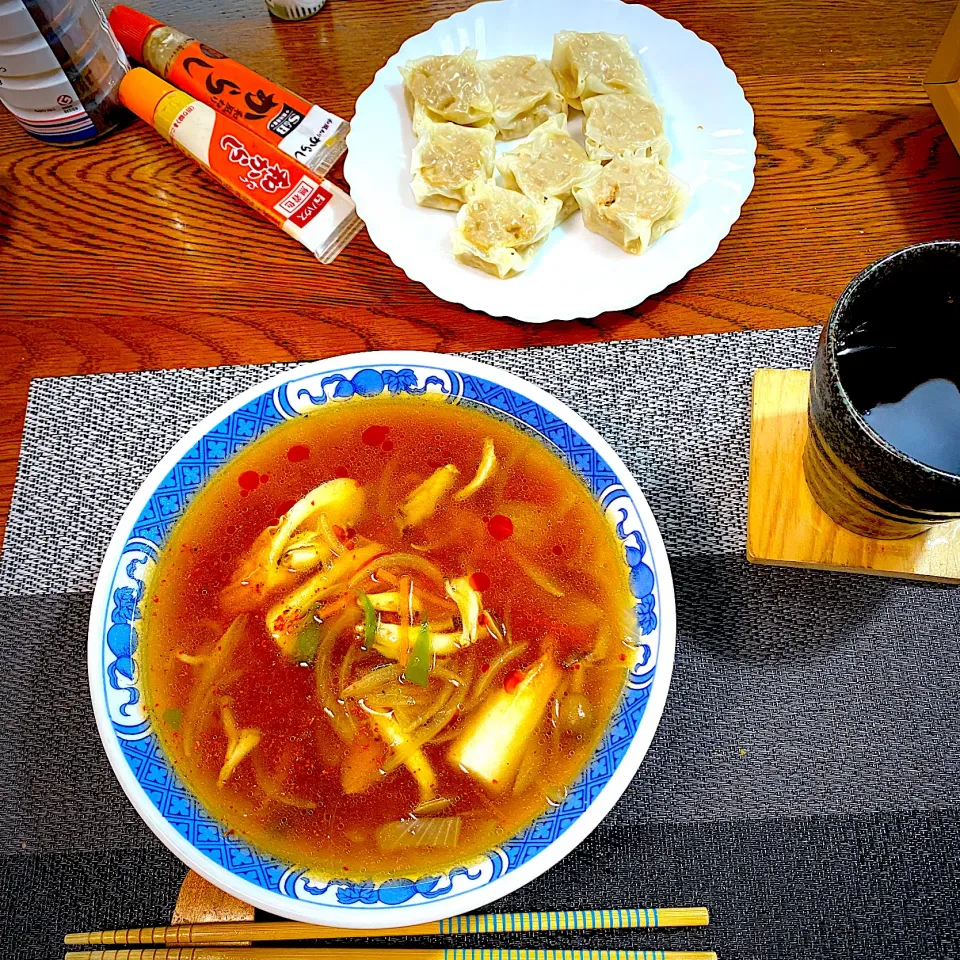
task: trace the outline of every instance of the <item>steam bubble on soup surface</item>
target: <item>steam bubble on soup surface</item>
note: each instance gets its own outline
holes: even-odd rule
[[[168,538],[150,585],[141,658],[148,708],[168,757],[204,806],[227,827],[273,856],[340,876],[362,878],[435,871],[472,860],[515,834],[563,796],[589,759],[620,696],[636,637],[626,566],[614,531],[579,478],[539,440],[481,411],[427,396],[378,398],[338,404],[278,426],[243,450],[198,493]]]

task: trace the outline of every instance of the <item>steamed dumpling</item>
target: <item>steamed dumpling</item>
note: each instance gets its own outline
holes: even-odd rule
[[[552,198],[538,203],[521,194],[487,182],[469,188],[467,201],[460,209],[452,236],[453,251],[456,260],[503,278],[510,277],[526,269],[554,226],[562,202]]]
[[[652,157],[665,164],[670,154],[670,144],[665,135],[662,110],[653,100],[638,94],[606,94],[592,97],[584,102],[584,134],[586,151],[591,158],[602,162],[617,157]]]
[[[617,93],[648,94],[646,79],[641,65],[626,36],[606,33],[580,33],[572,31],[561,31],[554,36],[551,65],[563,96],[571,107],[582,109],[583,102],[595,95]]]
[[[493,177],[495,158],[495,133],[491,125],[479,128],[465,127],[450,123],[435,123],[421,117],[417,126],[419,137],[412,156],[412,189],[418,204],[448,210],[458,210],[466,200],[466,190],[470,185],[487,181]]]
[[[493,117],[499,138],[510,140],[525,136],[550,117],[560,114],[566,117],[567,108],[549,64],[532,56],[504,56],[496,59],[477,62],[477,68],[483,82],[485,90],[493,105]]]
[[[419,104],[431,120],[444,121],[473,126],[492,122],[493,107],[485,91],[476,66],[476,50],[466,50],[456,55],[428,56],[409,62],[399,69],[403,78],[405,94],[411,115],[415,115],[415,105]]]
[[[617,158],[602,168],[597,176],[584,185],[574,188],[574,196],[582,212],[585,225],[588,229],[605,237],[629,253],[640,254],[654,241],[681,221],[688,195],[683,184],[669,173],[667,169],[652,158]]]
[[[538,127],[528,139],[497,159],[496,165],[506,187],[520,192],[534,201],[542,202],[549,198],[559,199],[562,205],[556,221],[561,222],[578,208],[572,194],[573,188],[587,181],[600,168],[597,163],[589,159],[585,151],[569,133],[563,115],[556,115]]]

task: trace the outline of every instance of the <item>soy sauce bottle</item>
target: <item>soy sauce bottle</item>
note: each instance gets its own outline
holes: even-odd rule
[[[95,139],[115,128],[124,114],[118,99],[119,82],[130,66],[96,0],[0,0],[0,100],[27,131],[42,141],[60,145],[75,145]]]

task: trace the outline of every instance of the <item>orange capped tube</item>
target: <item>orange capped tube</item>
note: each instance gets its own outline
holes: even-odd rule
[[[343,153],[349,123],[263,77],[250,69],[154,18],[122,4],[111,10],[108,20],[127,55],[202,102],[232,118],[323,177]]]
[[[225,187],[306,247],[323,263],[330,263],[356,234],[362,225],[350,196],[336,185],[317,176],[243,126],[143,68],[135,68],[125,75],[119,87],[119,99],[124,106],[153,127],[166,139],[212,174]]]

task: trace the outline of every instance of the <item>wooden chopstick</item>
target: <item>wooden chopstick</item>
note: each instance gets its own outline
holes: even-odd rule
[[[188,944],[221,944],[240,941],[254,942],[396,936],[504,933],[520,932],[691,926],[700,926],[709,924],[709,911],[703,907],[684,907],[475,915],[463,915],[444,920],[404,927],[366,930],[339,928],[293,922],[220,922],[68,934],[63,942],[70,945]]]
[[[711,951],[614,950],[570,949],[486,949],[477,948],[457,949],[408,949],[386,950],[378,948],[354,949],[342,948],[226,947],[180,947],[123,949],[119,950],[67,952],[65,960],[385,960],[466,960],[717,960],[717,954]]]

